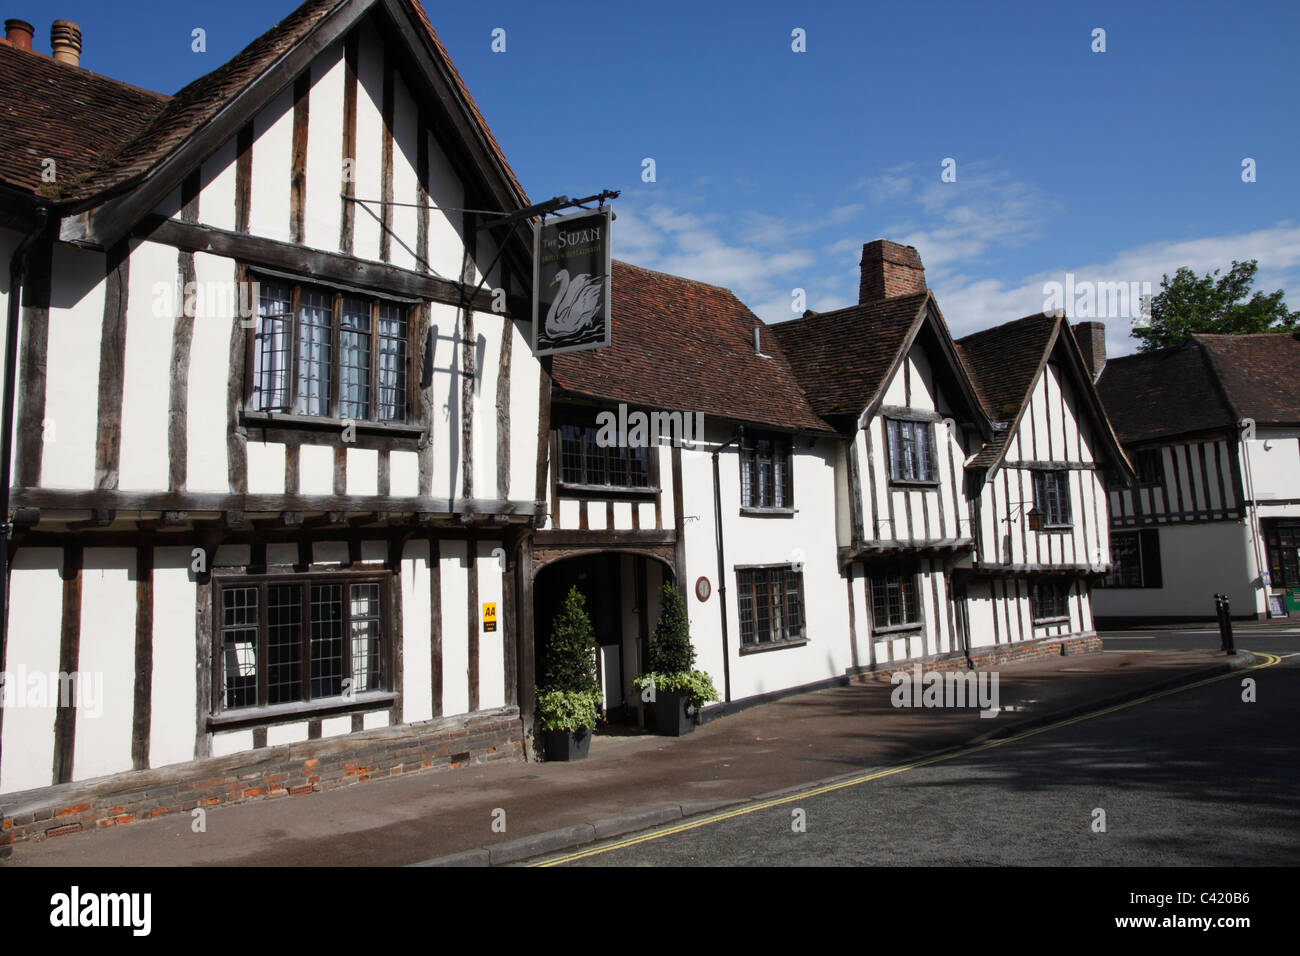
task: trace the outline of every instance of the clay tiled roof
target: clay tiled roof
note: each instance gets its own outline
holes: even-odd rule
[[[1047,349],[1052,342],[1061,318],[1045,314],[1036,314],[972,334],[956,341],[956,347],[974,383],[985,412],[992,421],[1010,423],[1016,419],[1033,386]],[[1012,434],[1012,429],[994,431],[993,437],[967,465],[972,468],[986,468],[996,464]]]
[[[1300,424],[1300,334],[1197,335],[1183,346],[1109,359],[1097,384],[1109,416],[1122,442],[1136,443],[1234,427],[1243,417],[1253,419],[1258,424]]]
[[[1238,418],[1251,418],[1258,424],[1300,424],[1300,334],[1265,334],[1193,335],[1194,339],[1206,353]]]
[[[47,193],[82,180],[103,156],[114,151],[123,141],[149,125],[164,109],[168,98],[50,58],[0,43],[0,121],[5,133],[0,138],[0,182],[28,193]],[[42,183],[43,159],[55,159],[55,184]]]
[[[813,315],[775,325],[771,328],[805,389],[814,412],[824,417],[857,416],[873,401],[928,297],[928,293],[923,292]]]
[[[8,182],[31,188],[30,158],[23,146],[40,142],[36,137],[47,135],[78,159],[68,176],[61,175],[48,198],[67,201],[95,196],[143,176],[221,112],[244,90],[309,35],[344,0],[308,0],[222,66],[189,84],[170,99],[135,89],[80,69],[56,64],[39,56],[6,49],[7,57],[26,56],[28,60],[42,60],[41,75],[49,78],[44,87],[22,91],[19,100],[46,98],[42,115],[30,106],[15,119],[23,124],[21,137],[7,137],[0,151],[0,175]],[[525,206],[528,199],[418,1],[409,0],[490,149]],[[13,74],[6,97],[31,84],[22,74]],[[25,180],[10,179],[11,171],[27,175]],[[62,110],[68,100],[76,108]]]
[[[1037,314],[974,333],[956,341],[958,351],[972,376],[985,411],[993,421],[1010,421],[1017,415],[1033,384],[1040,364],[1060,320],[1052,315]]]
[[[565,393],[671,411],[702,412],[707,416],[794,430],[829,433],[832,429],[813,412],[778,342],[763,323],[728,289],[613,261],[611,344],[606,348],[555,355],[552,368],[554,384]],[[761,339],[764,358],[754,354],[753,328],[765,329]]]

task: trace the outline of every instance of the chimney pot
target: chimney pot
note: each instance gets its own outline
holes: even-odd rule
[[[15,18],[5,19],[5,39],[16,48],[30,52],[32,51],[32,42],[34,35],[34,29],[33,25],[23,20]]]
[[[885,239],[877,239],[864,245],[862,254],[859,305],[926,291],[924,267],[915,247],[902,245]]]
[[[1089,321],[1075,324],[1073,329],[1076,340],[1080,347],[1085,362],[1095,384],[1106,362],[1105,324],[1101,322]]]
[[[74,22],[62,19],[55,19],[51,27],[51,46],[53,59],[59,62],[74,66],[79,66],[82,43],[80,27]]]

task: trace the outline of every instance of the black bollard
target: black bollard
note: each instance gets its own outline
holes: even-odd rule
[[[1229,656],[1235,656],[1236,653],[1234,643],[1230,613],[1230,604],[1228,596],[1225,593],[1222,597],[1222,615],[1223,623],[1222,628],[1224,648]]]

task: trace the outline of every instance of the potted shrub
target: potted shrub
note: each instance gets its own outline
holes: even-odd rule
[[[665,583],[662,590],[662,610],[651,639],[649,651],[650,672],[637,677],[633,683],[642,693],[642,698],[652,704],[657,731],[662,735],[680,736],[693,731],[700,709],[706,702],[719,699],[709,674],[694,668],[696,654],[690,639],[686,610],[680,593],[675,586]]]
[[[554,621],[545,654],[542,683],[537,689],[536,709],[539,729],[543,735],[544,751],[548,760],[577,760],[587,757],[592,730],[596,725],[601,698],[596,672],[594,630],[585,608],[585,600],[578,588],[572,587]]]

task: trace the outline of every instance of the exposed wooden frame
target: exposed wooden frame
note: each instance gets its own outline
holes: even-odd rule
[[[46,398],[50,292],[53,251],[52,239],[44,238],[35,243],[30,250],[27,274],[22,290],[22,321],[18,394],[17,399],[17,425],[15,429],[15,483],[22,487],[39,486],[42,468]]]
[[[194,252],[177,250],[177,280],[181,294],[172,334],[169,375],[168,456],[169,465],[168,486],[169,491],[181,491],[186,487],[188,474],[188,384],[194,325],[194,311],[184,293],[197,281]],[[199,215],[200,173],[196,170],[183,182],[181,217],[185,222],[196,223]]]
[[[290,184],[289,225],[291,240],[296,243],[304,243],[304,223],[307,198],[306,187],[306,175],[309,121],[309,106],[312,83],[311,70],[309,65],[294,81],[293,96],[292,150]]]
[[[62,573],[62,599],[59,653],[59,673],[71,675],[79,671],[81,633],[83,550],[81,544],[71,543],[64,547]],[[72,782],[77,709],[75,699],[65,704],[60,700],[56,704],[53,732],[54,739],[52,785]],[[64,685],[63,681],[59,681],[60,694]]]
[[[153,547],[145,546],[136,549],[136,604],[132,749],[132,770],[148,769],[149,765],[152,704],[153,652],[154,560]]]
[[[116,489],[121,451],[122,414],[125,368],[130,251],[129,244],[124,241],[114,245],[107,253],[105,292],[100,340],[100,356],[98,372],[98,395],[95,455],[95,487],[101,489]]]
[[[305,277],[301,280],[310,284],[312,277],[371,291],[374,295],[426,300],[460,307],[473,286],[383,263],[371,262],[346,255],[295,245],[291,243],[150,215],[130,231],[132,236],[194,252],[203,252],[244,262],[255,270],[259,266]],[[474,308],[479,311],[491,311],[492,299],[489,291],[481,290],[474,298]]]

